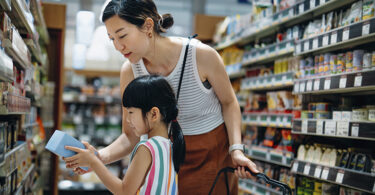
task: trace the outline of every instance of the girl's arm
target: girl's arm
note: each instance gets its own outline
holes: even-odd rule
[[[229,145],[237,144],[241,144],[241,113],[240,108],[232,87],[228,76],[221,58],[217,52],[212,48],[204,44],[198,44],[196,52],[197,56],[197,64],[200,78],[203,82],[206,78],[212,86],[214,91],[218,98],[222,107],[223,116],[227,130],[229,139]],[[246,166],[250,168],[253,172],[258,172],[256,165],[245,156],[242,151],[234,150],[231,154],[233,162],[237,166]],[[238,176],[245,177],[251,177],[250,173],[240,172],[243,173]]]
[[[69,146],[64,147],[77,153],[77,155],[70,157],[66,158],[69,168],[76,168],[80,166],[89,166],[97,175],[102,182],[113,194],[126,195],[134,195],[144,182],[146,176],[150,166],[152,162],[151,154],[147,148],[143,145],[139,146],[129,167],[123,180],[120,179],[109,171],[100,159],[96,157],[95,153],[95,149],[89,144],[87,142],[83,142],[86,148],[87,149],[82,149]]]

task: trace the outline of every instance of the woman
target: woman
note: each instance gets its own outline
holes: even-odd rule
[[[242,178],[251,178],[250,173],[244,170],[245,166],[254,172],[258,172],[256,165],[245,156],[241,142],[241,115],[239,106],[223,64],[222,60],[215,50],[195,39],[189,40],[185,38],[175,37],[164,37],[160,35],[173,25],[173,19],[171,15],[167,14],[160,16],[152,0],[113,0],[108,3],[103,12],[102,19],[107,29],[108,35],[117,50],[123,54],[129,61],[123,64],[120,76],[121,87],[122,91],[133,79],[143,75],[156,74],[164,76],[177,94],[186,49],[187,49],[185,66],[178,102],[179,113],[178,120],[184,133],[186,145],[186,155],[185,160],[179,172],[179,194],[208,194],[216,175],[221,168],[229,166],[238,167],[234,174]],[[139,140],[132,132],[127,120],[127,111],[123,107],[123,134],[110,145],[99,151],[99,157],[106,164],[119,160],[130,153]],[[231,193],[237,194],[238,180],[234,175],[228,174]],[[215,194],[226,191],[225,179],[223,177],[216,185]],[[82,174],[83,170],[76,168],[76,172]]]

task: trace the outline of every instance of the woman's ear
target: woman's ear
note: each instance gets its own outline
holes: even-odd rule
[[[145,21],[143,26],[147,33],[153,32],[154,25],[155,25],[153,20],[149,17],[147,17]]]

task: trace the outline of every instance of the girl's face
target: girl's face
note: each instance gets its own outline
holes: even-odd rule
[[[137,136],[140,136],[147,133],[149,131],[146,129],[150,128],[146,125],[146,122],[142,113],[142,110],[138,108],[130,107],[131,108],[127,108],[128,113],[127,118],[127,122],[131,125],[129,126],[133,127]]]
[[[124,57],[128,58],[131,63],[136,63],[143,57],[144,57],[147,52],[151,42],[151,38],[147,37],[147,30],[141,29],[134,25],[122,19],[117,15],[115,15],[105,21],[105,24],[107,31],[109,37],[112,41],[115,47]]]

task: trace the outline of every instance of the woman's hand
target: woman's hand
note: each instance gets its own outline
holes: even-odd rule
[[[251,173],[247,171],[246,172],[244,167],[248,167],[253,173],[259,173],[258,169],[256,168],[256,164],[252,162],[249,158],[246,157],[242,151],[238,150],[234,150],[231,154],[232,160],[234,164],[237,168],[235,171],[235,175],[241,178],[254,178],[251,174]]]
[[[92,164],[94,158],[98,158],[96,156],[98,153],[94,147],[88,143],[83,141],[82,143],[83,143],[86,148],[87,149],[83,149],[75,147],[69,146],[65,146],[65,150],[66,149],[73,151],[77,153],[76,155],[70,157],[64,158],[63,159],[65,162],[67,168],[71,168],[75,171],[73,172],[80,174],[84,174],[91,171],[91,168],[87,171],[85,171],[78,167],[80,167],[91,166],[91,162]]]

